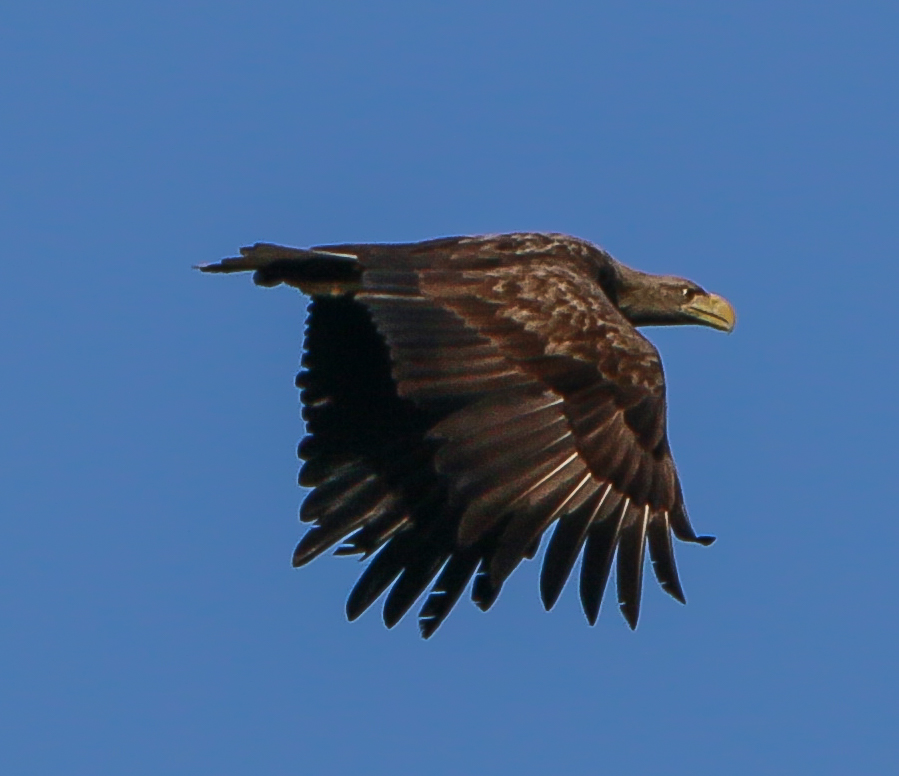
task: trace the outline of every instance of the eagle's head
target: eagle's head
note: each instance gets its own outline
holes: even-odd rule
[[[616,292],[618,309],[635,326],[700,324],[728,332],[732,331],[736,321],[735,312],[731,304],[721,296],[706,291],[696,283],[680,277],[643,273],[619,264]]]

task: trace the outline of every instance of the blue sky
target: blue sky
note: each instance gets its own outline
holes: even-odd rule
[[[899,6],[885,2],[328,2],[10,3],[0,10],[0,148],[2,463],[0,771],[17,774],[492,773],[886,774],[897,769],[896,399],[899,380],[895,326],[899,189]],[[190,269],[259,240],[298,244],[406,239],[517,229],[565,231],[593,240],[638,269],[684,275],[731,299],[740,318],[734,335],[689,328],[650,332],[667,364],[672,442],[696,530],[719,536],[714,548],[676,547],[689,605],[681,608],[648,580],[640,626],[634,634],[610,605],[589,629],[570,588],[550,615],[538,603],[536,563],[519,569],[488,616],[464,601],[431,642],[420,641],[413,618],[388,632],[374,610],[348,625],[342,605],[360,566],[352,560],[324,558],[299,571],[289,568],[298,526],[295,446],[302,432],[293,377],[299,362],[305,301],[293,291],[257,289],[244,277],[206,277]]]

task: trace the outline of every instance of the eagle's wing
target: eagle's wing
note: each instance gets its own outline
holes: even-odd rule
[[[329,343],[316,344],[316,313],[313,307],[302,386],[310,435],[301,447],[304,484],[318,487],[304,502],[303,519],[316,523],[298,547],[294,562],[301,563],[355,530],[343,551],[368,553],[381,548],[350,596],[347,613],[355,617],[392,584],[385,606],[385,622],[395,623],[437,575],[420,617],[427,636],[443,621],[476,569],[474,599],[489,608],[506,578],[523,558],[532,556],[543,532],[557,522],[540,575],[544,605],[553,606],[582,548],[581,599],[589,621],[595,621],[616,550],[618,598],[625,617],[633,628],[639,615],[644,549],[648,545],[657,579],[673,597],[684,600],[673,557],[671,536],[699,542],[688,521],[666,435],[664,378],[657,350],[623,318],[595,280],[582,243],[535,236],[512,242],[506,238],[451,239],[410,246],[329,246],[325,251],[356,257],[364,268],[362,289],[353,300],[315,300],[323,317],[371,315],[375,330],[340,369],[317,368],[316,361],[326,361]],[[340,372],[347,384],[340,390],[325,384]],[[367,377],[359,359],[381,364]],[[334,344],[334,324],[320,328]],[[367,323],[360,318],[354,327],[361,332]],[[354,394],[370,396],[361,405]],[[358,417],[344,417],[352,406]]]

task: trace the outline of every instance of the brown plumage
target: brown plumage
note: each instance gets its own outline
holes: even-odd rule
[[[308,434],[299,446],[301,486],[314,489],[301,504],[301,520],[312,524],[295,549],[293,564],[299,567],[336,544],[336,554],[373,556],[348,598],[346,615],[354,620],[385,591],[384,621],[392,627],[430,586],[418,619],[425,638],[441,624],[473,577],[472,598],[483,610],[491,607],[507,577],[523,559],[535,556],[542,534],[555,524],[539,578],[543,605],[552,608],[581,553],[580,595],[589,622],[594,623],[616,553],[618,601],[631,628],[637,626],[646,546],[660,585],[683,603],[670,536],[707,545],[713,539],[696,535],[689,522],[665,431],[665,384],[659,354],[634,326],[698,323],[729,331],[734,325],[733,310],[724,300],[683,279],[636,272],[589,243],[563,235],[513,234],[440,239],[416,244],[324,246],[307,250],[261,244],[241,250],[242,256],[200,268],[208,273],[254,270],[258,285],[289,284],[312,296],[301,373],[297,376]]]

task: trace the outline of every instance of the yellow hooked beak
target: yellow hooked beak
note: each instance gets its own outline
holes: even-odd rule
[[[728,332],[732,331],[736,322],[735,310],[727,300],[717,294],[697,295],[684,307],[684,311],[702,323],[711,327]]]

